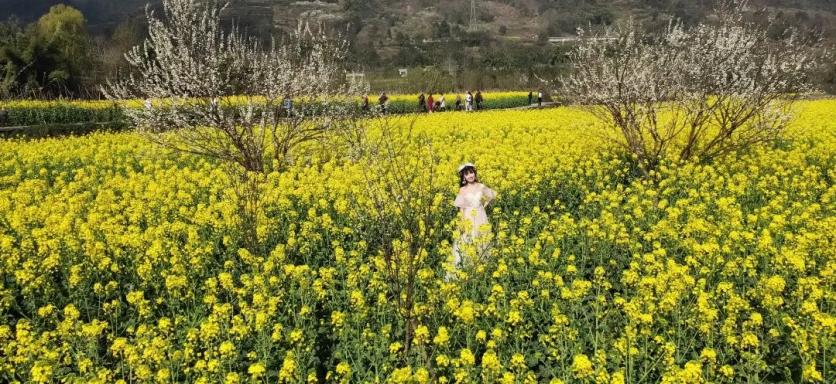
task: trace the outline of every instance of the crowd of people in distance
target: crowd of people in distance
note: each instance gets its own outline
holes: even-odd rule
[[[442,91],[436,99],[431,92],[426,95],[422,92],[417,96],[417,111],[428,113],[439,112],[448,110],[448,105],[445,95]],[[472,111],[484,109],[484,97],[481,91],[477,90],[475,94],[471,91],[467,91],[463,99],[460,94],[456,94],[454,106],[453,110],[460,111]],[[378,103],[382,112],[386,112],[389,99],[385,92],[381,92],[378,98]],[[362,110],[369,110],[370,106],[369,95],[363,96]]]
[[[463,95],[456,93],[453,109],[448,110],[463,111],[476,111],[485,109],[485,99],[481,90],[476,90],[475,95],[472,91],[468,91]],[[444,93],[440,92],[438,98],[435,98],[432,92],[425,95],[422,91],[417,98],[417,112],[426,113],[430,113],[447,111],[449,107]],[[544,100],[544,92],[541,90],[536,93],[530,91],[528,94],[528,105],[533,105],[536,97],[537,107],[541,107]],[[385,91],[378,96],[378,103],[380,111],[384,113],[386,112],[390,100]],[[371,107],[370,99],[367,93],[363,98],[361,106],[363,111],[369,111]]]
[[[455,95],[454,111],[476,111],[484,109],[485,98],[480,90],[476,90],[475,94],[471,91],[466,91],[464,98],[458,93]],[[431,92],[426,96],[422,91],[417,98],[417,112],[429,113],[440,112],[448,110],[447,101],[443,92],[439,93],[439,97],[436,99]],[[280,115],[290,117],[295,116],[293,99],[289,95],[285,95],[280,106]],[[384,90],[379,96],[378,101],[379,107],[381,112],[386,113],[389,102],[389,98]],[[370,111],[371,106],[368,94],[363,97],[361,107],[364,112]],[[537,106],[541,107],[544,100],[544,94],[542,90],[537,92],[536,96]],[[528,92],[528,105],[532,106],[536,95],[532,92]],[[152,100],[149,98],[144,100],[144,106],[146,110],[152,109]],[[210,104],[213,109],[218,108],[218,101],[215,97]],[[5,111],[0,111],[0,120],[5,118]]]
[[[467,91],[463,99],[460,94],[456,94],[454,110],[459,111],[463,110],[467,111],[471,111],[484,109],[484,98],[481,91],[477,90],[475,94],[471,91]],[[418,112],[425,112],[429,113],[446,111],[448,107],[443,91],[436,100],[431,92],[425,97],[424,93],[419,94],[417,108]]]

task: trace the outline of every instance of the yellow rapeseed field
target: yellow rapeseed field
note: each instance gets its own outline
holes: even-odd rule
[[[145,101],[138,99],[116,101],[100,100],[0,100],[0,111],[5,112],[7,116],[0,120],[0,126],[20,126],[50,124],[98,123],[120,123],[126,120],[122,109],[136,109],[145,107]],[[512,108],[528,105],[527,92],[517,91],[490,91],[484,93],[484,109]],[[387,113],[405,113],[418,111],[417,94],[396,94],[387,96]],[[266,99],[259,97],[235,96],[221,102],[225,105],[244,105],[248,103],[264,103]],[[448,110],[454,110],[456,93],[448,93],[445,97]],[[169,106],[170,100],[150,100],[152,106]],[[369,103],[373,108],[379,104],[378,95],[369,95]],[[295,102],[313,102],[319,98],[298,97]],[[358,106],[363,100],[358,97],[353,99]],[[464,93],[457,94],[464,99]],[[464,109],[464,100],[460,108]],[[436,94],[436,101],[441,95]]]
[[[596,134],[600,128],[588,114],[572,108],[437,114],[417,118],[415,132],[429,137],[438,160],[434,212],[454,218],[452,204],[457,188],[456,166],[468,160],[477,164],[480,179],[499,194],[490,212],[495,242],[489,259],[460,272],[457,279],[445,282],[454,226],[438,228],[444,239],[431,249],[417,275],[414,334],[405,355],[404,324],[389,290],[383,262],[362,222],[363,168],[335,150],[312,145],[297,155],[287,172],[269,174],[258,237],[270,249],[262,255],[245,251],[237,224],[236,197],[218,163],[167,151],[130,132],[32,140],[0,140],[0,382],[161,382],[361,382],[644,383],[834,382],[836,354],[836,100],[802,102],[785,141],[709,164],[664,164],[654,179],[643,179]]]

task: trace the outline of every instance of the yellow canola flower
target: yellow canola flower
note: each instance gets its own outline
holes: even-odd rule
[[[583,379],[588,378],[592,376],[594,372],[593,369],[593,364],[585,354],[578,354],[573,356],[571,368],[573,373],[576,378]]]
[[[295,358],[295,354],[292,352],[287,352],[282,363],[281,368],[279,372],[279,380],[283,382],[288,382],[293,381],[297,373],[297,364]]]
[[[475,357],[471,350],[469,348],[465,348],[460,350],[459,355],[459,360],[463,365],[470,366],[474,364],[475,362]]]
[[[365,168],[338,140],[305,144],[283,171],[265,176],[257,234],[266,243],[248,252],[241,226],[240,191],[218,161],[166,150],[131,132],[25,140],[0,138],[0,288],[0,356],[0,370],[23,382],[116,382],[147,381],[244,382],[252,380],[315,381],[317,371],[330,372],[332,381],[397,380],[405,382],[630,382],[647,373],[651,380],[677,382],[733,382],[766,375],[762,361],[797,361],[803,382],[828,382],[821,358],[834,343],[833,288],[836,284],[834,157],[836,153],[836,100],[803,101],[783,141],[710,161],[678,163],[667,158],[653,175],[644,179],[611,142],[599,138],[601,126],[578,108],[443,113],[394,119],[394,124],[412,125],[414,136],[392,139],[405,147],[400,159],[420,176],[435,171],[431,189],[410,180],[416,190],[427,191],[427,207],[408,207],[394,199],[384,202],[387,219],[420,208],[440,217],[438,226],[416,225],[413,231],[392,231],[392,253],[386,253],[373,219]],[[463,162],[476,162],[481,180],[498,194],[487,210],[491,224],[490,253],[477,268],[460,270],[456,280],[445,280],[442,262],[452,257],[456,232],[454,197],[458,191],[456,167]],[[432,143],[434,162],[422,162],[421,142]],[[403,345],[408,316],[415,331],[412,345]],[[423,230],[431,236],[418,252],[410,248]],[[369,122],[369,136],[380,135],[385,125],[379,120]],[[406,280],[411,255],[417,255],[414,280]],[[317,356],[325,339],[333,356]],[[412,297],[395,288],[400,281],[413,292]],[[591,341],[597,352],[586,356]]]
[[[447,344],[449,340],[449,336],[447,327],[443,326],[440,326],[437,331],[436,335],[433,339],[433,343],[439,346],[443,346]]]

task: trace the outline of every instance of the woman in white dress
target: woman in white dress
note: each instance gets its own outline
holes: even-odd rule
[[[453,245],[454,267],[459,268],[465,263],[472,263],[486,256],[489,241],[490,225],[485,209],[495,197],[495,192],[479,181],[475,166],[471,163],[467,163],[460,166],[458,170],[460,181],[460,190],[454,202],[455,206],[459,208],[462,228],[459,238],[455,240]]]

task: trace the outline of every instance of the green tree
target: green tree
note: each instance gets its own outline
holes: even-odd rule
[[[7,21],[0,23],[0,97],[4,98],[8,98],[16,95],[19,80],[30,64],[24,56],[23,51],[28,43],[28,39],[23,28],[17,19],[11,19]]]
[[[83,92],[85,73],[91,62],[90,57],[90,40],[86,28],[86,20],[80,11],[69,6],[60,4],[50,8],[49,12],[40,18],[34,26],[30,43],[31,53],[36,54],[32,58],[43,62],[39,68],[42,72],[38,74],[41,86],[48,94],[66,94],[77,95]]]
[[[90,53],[90,41],[86,28],[86,21],[80,11],[65,5],[55,5],[36,22],[24,29],[12,21],[4,23],[0,31],[0,75],[2,79],[0,90],[5,96],[30,96],[45,97],[68,96],[81,96],[87,87],[86,74],[91,66]]]

